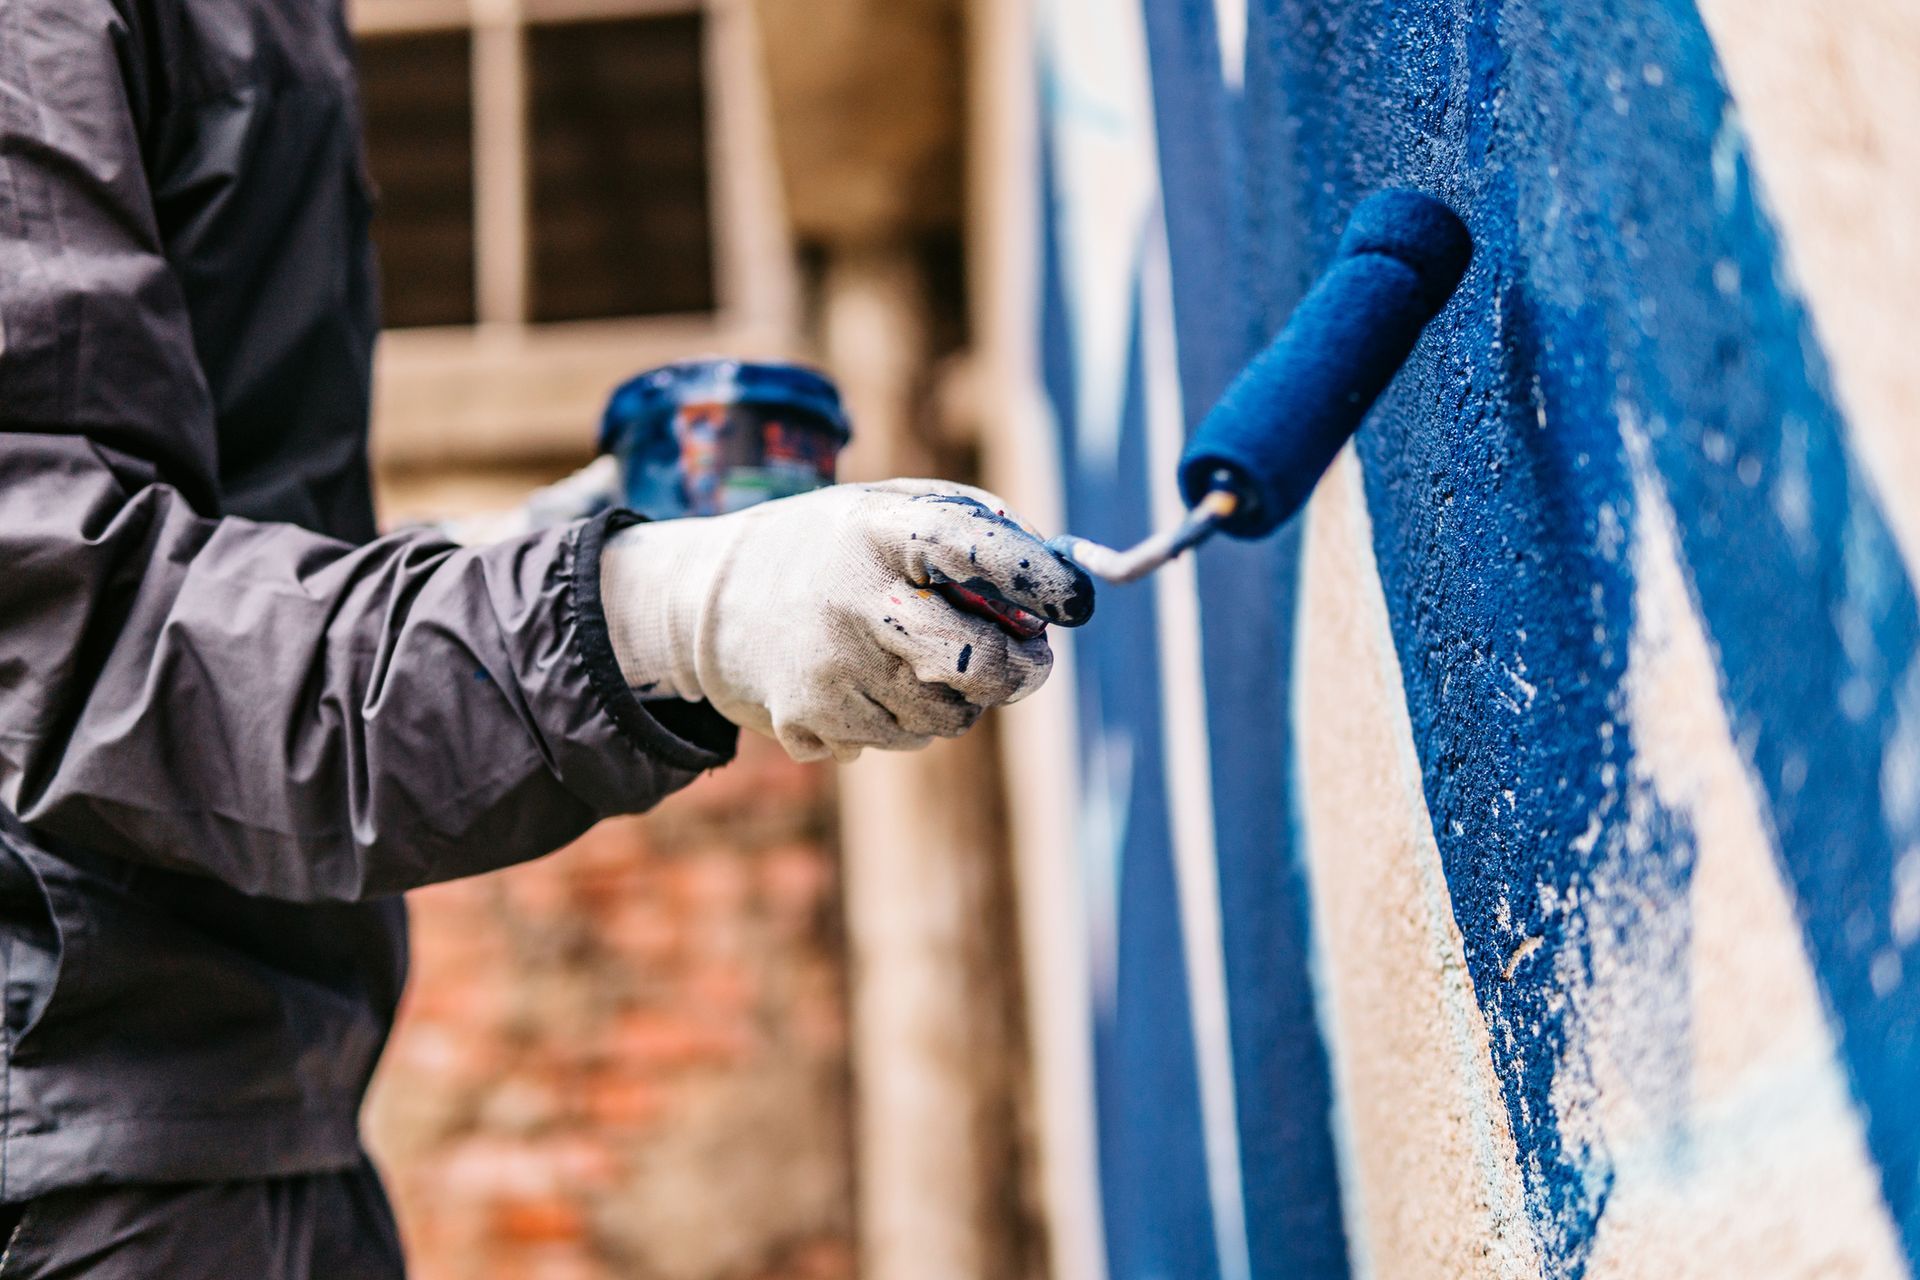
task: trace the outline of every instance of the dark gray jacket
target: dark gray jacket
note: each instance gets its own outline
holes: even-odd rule
[[[351,1167],[358,1159],[356,1113],[404,978],[403,889],[525,860],[560,845],[602,816],[641,809],[731,755],[734,732],[706,707],[643,708],[618,679],[598,600],[598,546],[622,513],[484,549],[460,550],[421,530],[374,539],[364,435],[376,307],[349,40],[337,0],[0,0],[0,963],[4,964],[5,1079],[0,1081],[0,1201],[90,1182],[241,1178]]]

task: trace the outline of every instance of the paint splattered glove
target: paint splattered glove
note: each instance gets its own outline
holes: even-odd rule
[[[614,457],[605,454],[574,473],[534,491],[521,505],[507,510],[481,513],[442,521],[435,527],[450,540],[468,546],[497,542],[598,513],[616,504],[622,498],[620,465]]]
[[[1091,616],[1094,590],[1087,576],[1003,513],[1004,503],[982,491],[939,481],[898,480],[876,485],[841,485],[717,517],[659,522],[626,529],[610,539],[602,558],[602,593],[614,649],[628,682],[643,696],[707,700],[731,722],[775,737],[795,759],[853,758],[866,746],[907,750],[965,732],[987,707],[1019,700],[1043,684],[1053,659],[1042,628],[1024,640],[948,603],[935,588],[951,582],[1068,626]]]

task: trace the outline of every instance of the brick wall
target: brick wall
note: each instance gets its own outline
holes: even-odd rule
[[[763,739],[743,734],[741,758],[644,817],[606,822],[569,848],[535,863],[413,895],[414,974],[401,1019],[369,1104],[368,1130],[396,1204],[417,1280],[833,1280],[853,1274],[844,951],[833,841],[830,772],[793,764]]]

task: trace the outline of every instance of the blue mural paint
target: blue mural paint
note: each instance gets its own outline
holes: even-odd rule
[[[1219,1273],[1208,1196],[1197,1077],[1162,764],[1155,612],[1151,592],[1110,592],[1098,642],[1083,647],[1076,666],[1082,742],[1101,743],[1109,726],[1123,726],[1129,764],[1120,794],[1094,799],[1115,806],[1120,846],[1088,853],[1115,859],[1114,868],[1089,868],[1090,878],[1115,880],[1115,941],[1110,992],[1096,997],[1092,1020],[1101,1193],[1110,1275],[1148,1280],[1215,1280]],[[1149,531],[1144,501],[1145,454],[1136,359],[1115,469],[1081,466],[1072,436],[1062,439],[1064,469],[1085,479],[1068,490],[1069,525],[1100,541],[1129,546]],[[1049,233],[1045,283],[1048,375],[1064,420],[1071,420],[1073,391],[1056,248]],[[1105,782],[1086,770],[1081,785],[1095,788]]]
[[[1299,529],[1293,527],[1260,544],[1216,542],[1197,560],[1221,907],[1249,1254],[1253,1276],[1335,1277],[1348,1272],[1332,1117],[1333,1086],[1315,1012],[1310,967],[1310,900],[1292,795],[1291,705],[1283,674],[1292,668],[1293,615],[1300,551]],[[1270,271],[1265,219],[1255,214],[1245,176],[1247,105],[1220,90],[1213,6],[1157,4],[1146,8],[1183,404],[1190,432],[1239,371],[1279,328],[1314,267],[1276,278]]]
[[[997,512],[975,499],[962,495],[938,494],[925,494],[914,497],[913,501],[957,506],[965,510],[972,517],[1024,535],[1026,531],[1002,511]]]
[[[1048,619],[1066,626],[1081,626],[1094,614],[1096,591],[1091,579],[1070,558],[1053,551],[1053,559],[1070,572],[1070,587],[1060,600],[1047,602],[1042,606]],[[1022,539],[1031,540],[1033,535],[1004,512],[992,510],[978,500],[962,495],[928,494],[916,496],[913,501],[956,506],[966,510],[971,517],[1011,532]],[[960,583],[937,570],[929,570],[935,584],[962,586],[977,596],[999,604],[1010,605],[996,583],[984,578],[973,578]],[[1031,580],[1018,576],[1013,583],[1016,590],[1030,590]],[[969,563],[977,563],[977,549],[969,549]],[[990,529],[984,536],[992,539],[997,534]],[[1028,561],[1022,559],[1020,567],[1028,567]]]
[[[1688,1074],[1687,901],[1694,837],[1634,773],[1623,687],[1634,620],[1635,448],[1675,512],[1684,565],[1715,651],[1735,740],[1754,771],[1890,1204],[1911,1258],[1920,1258],[1920,959],[1892,901],[1900,851],[1920,842],[1920,815],[1890,804],[1886,784],[1920,709],[1920,608],[1871,491],[1851,457],[1808,318],[1787,286],[1699,16],[1686,1],[1261,0],[1249,6],[1243,88],[1221,83],[1211,0],[1145,2],[1183,394],[1190,425],[1287,315],[1360,198],[1390,184],[1436,191],[1469,221],[1478,251],[1462,293],[1430,331],[1359,440],[1378,561],[1436,839],[1521,1163],[1526,1209],[1550,1275],[1580,1276],[1613,1187],[1613,1162],[1576,1101],[1592,1092],[1585,1029],[1565,995],[1590,980],[1596,947],[1629,959],[1643,1003],[1622,1086],[1684,1146]],[[1261,546],[1210,545],[1198,558],[1223,916],[1254,1274],[1342,1275],[1337,1180],[1325,1119],[1332,1101],[1307,978],[1307,901],[1288,793],[1287,689],[1299,543],[1289,532]],[[1136,745],[1123,873],[1121,991],[1099,1055],[1104,1188],[1115,1277],[1150,1277],[1155,1233],[1184,1231],[1205,1203],[1182,1051],[1142,1056],[1142,1028],[1185,1029],[1186,1003],[1169,970],[1129,970],[1127,955],[1180,953],[1166,866],[1149,593],[1110,592],[1108,624],[1082,636],[1082,739],[1124,731]],[[1072,526],[1117,544],[1141,533],[1146,493],[1132,433],[1118,478],[1065,456]],[[1048,225],[1044,371],[1062,422],[1071,422],[1074,373],[1056,234]],[[1155,1087],[1179,1094],[1163,1118],[1122,1105]]]
[[[1270,604],[1275,589],[1290,601],[1299,540],[1291,532],[1264,544],[1227,547],[1201,565],[1208,713],[1216,725],[1261,727],[1214,757],[1222,939],[1233,1029],[1231,1051],[1252,1275],[1339,1276],[1347,1271],[1330,1118],[1333,1094],[1311,1004],[1306,883],[1292,856],[1286,692],[1270,675],[1290,661],[1291,628]],[[1206,1173],[1179,908],[1166,815],[1153,594],[1139,590],[1107,592],[1100,625],[1078,637],[1082,742],[1095,743],[1118,731],[1131,746],[1131,780],[1119,857],[1119,951],[1113,1002],[1097,1019],[1095,1039],[1102,1191],[1110,1272],[1113,1277],[1212,1280],[1221,1273]],[[1149,531],[1137,342],[1116,470],[1079,459],[1072,435],[1063,436],[1069,526],[1089,538],[1127,546]],[[1218,294],[1200,311],[1232,338],[1230,348],[1188,343],[1188,241],[1174,234],[1174,283],[1182,336],[1179,371],[1188,415],[1196,418],[1267,333],[1238,290]],[[1068,424],[1077,418],[1057,227],[1048,225],[1044,359],[1058,418]],[[1162,165],[1172,168],[1229,135],[1212,127],[1187,133],[1185,149],[1163,148]],[[1170,222],[1203,206],[1168,202]],[[1155,43],[1155,94],[1165,86]],[[1218,106],[1217,99],[1195,96],[1196,107]]]
[[[1472,249],[1464,226],[1444,204],[1424,193],[1395,189],[1374,193],[1355,207],[1331,259],[1296,304],[1278,335],[1250,360],[1190,433],[1178,469],[1180,489],[1189,505],[1198,507],[1210,493],[1222,489],[1235,498],[1232,511],[1218,521],[1222,532],[1250,540],[1268,536],[1295,516],[1410,354],[1426,323],[1445,306],[1464,271]]]
[[[1589,1093],[1582,1043],[1560,989],[1588,972],[1595,925],[1649,935],[1640,916],[1683,899],[1692,847],[1647,797],[1630,798],[1621,686],[1632,623],[1632,583],[1624,545],[1604,546],[1599,514],[1632,528],[1632,489],[1610,402],[1584,393],[1600,382],[1605,358],[1578,314],[1542,316],[1509,268],[1515,241],[1514,188],[1508,167],[1491,158],[1499,123],[1487,116],[1510,69],[1493,7],[1470,16],[1432,7],[1287,5],[1271,21],[1316,38],[1289,42],[1263,24],[1261,45],[1287,89],[1306,171],[1296,175],[1306,204],[1298,280],[1327,252],[1353,201],[1379,185],[1406,182],[1438,189],[1466,216],[1480,246],[1474,271],[1360,439],[1376,542],[1434,827],[1477,995],[1486,1015],[1538,1242],[1553,1274],[1578,1274],[1612,1183],[1610,1159],[1579,1130],[1563,1132],[1554,1097]],[[1648,1052],[1684,1081],[1684,1028]],[[1406,138],[1399,122],[1425,116],[1457,145],[1436,155],[1433,136]],[[1669,833],[1648,847],[1628,831],[1636,811]],[[1539,430],[1535,394],[1556,401],[1555,430]],[[1622,880],[1634,886],[1604,918],[1595,907]],[[1535,948],[1526,969],[1509,969],[1523,947]],[[1433,101],[1452,104],[1435,119]]]
[[[1823,991],[1840,1020],[1841,1044],[1887,1199],[1911,1260],[1920,1260],[1920,1035],[1920,973],[1913,973],[1913,936],[1898,937],[1893,896],[1898,858],[1914,834],[1896,830],[1885,814],[1883,787],[1902,732],[1901,687],[1920,666],[1920,606],[1870,487],[1845,447],[1845,429],[1808,316],[1782,277],[1779,248],[1758,202],[1742,144],[1712,71],[1712,50],[1696,23],[1665,14],[1655,33],[1674,57],[1671,120],[1697,165],[1643,175],[1619,210],[1642,230],[1609,245],[1608,273],[1622,291],[1646,280],[1658,246],[1680,244],[1694,250],[1669,265],[1682,285],[1657,292],[1658,310],[1616,334],[1625,374],[1647,402],[1646,433],[1680,519],[1681,540],[1721,666],[1735,736],[1762,786]]]

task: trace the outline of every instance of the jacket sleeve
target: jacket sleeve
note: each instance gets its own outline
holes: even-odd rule
[[[142,163],[141,91],[127,14],[95,0],[0,5],[0,801],[44,834],[142,863],[210,875],[251,893],[302,900],[366,898],[523,860],[557,847],[603,815],[639,810],[731,755],[734,731],[704,706],[640,704],[619,679],[598,598],[598,547],[625,512],[468,550],[417,529],[356,547],[295,527],[211,515],[214,425],[180,292],[161,251]]]

